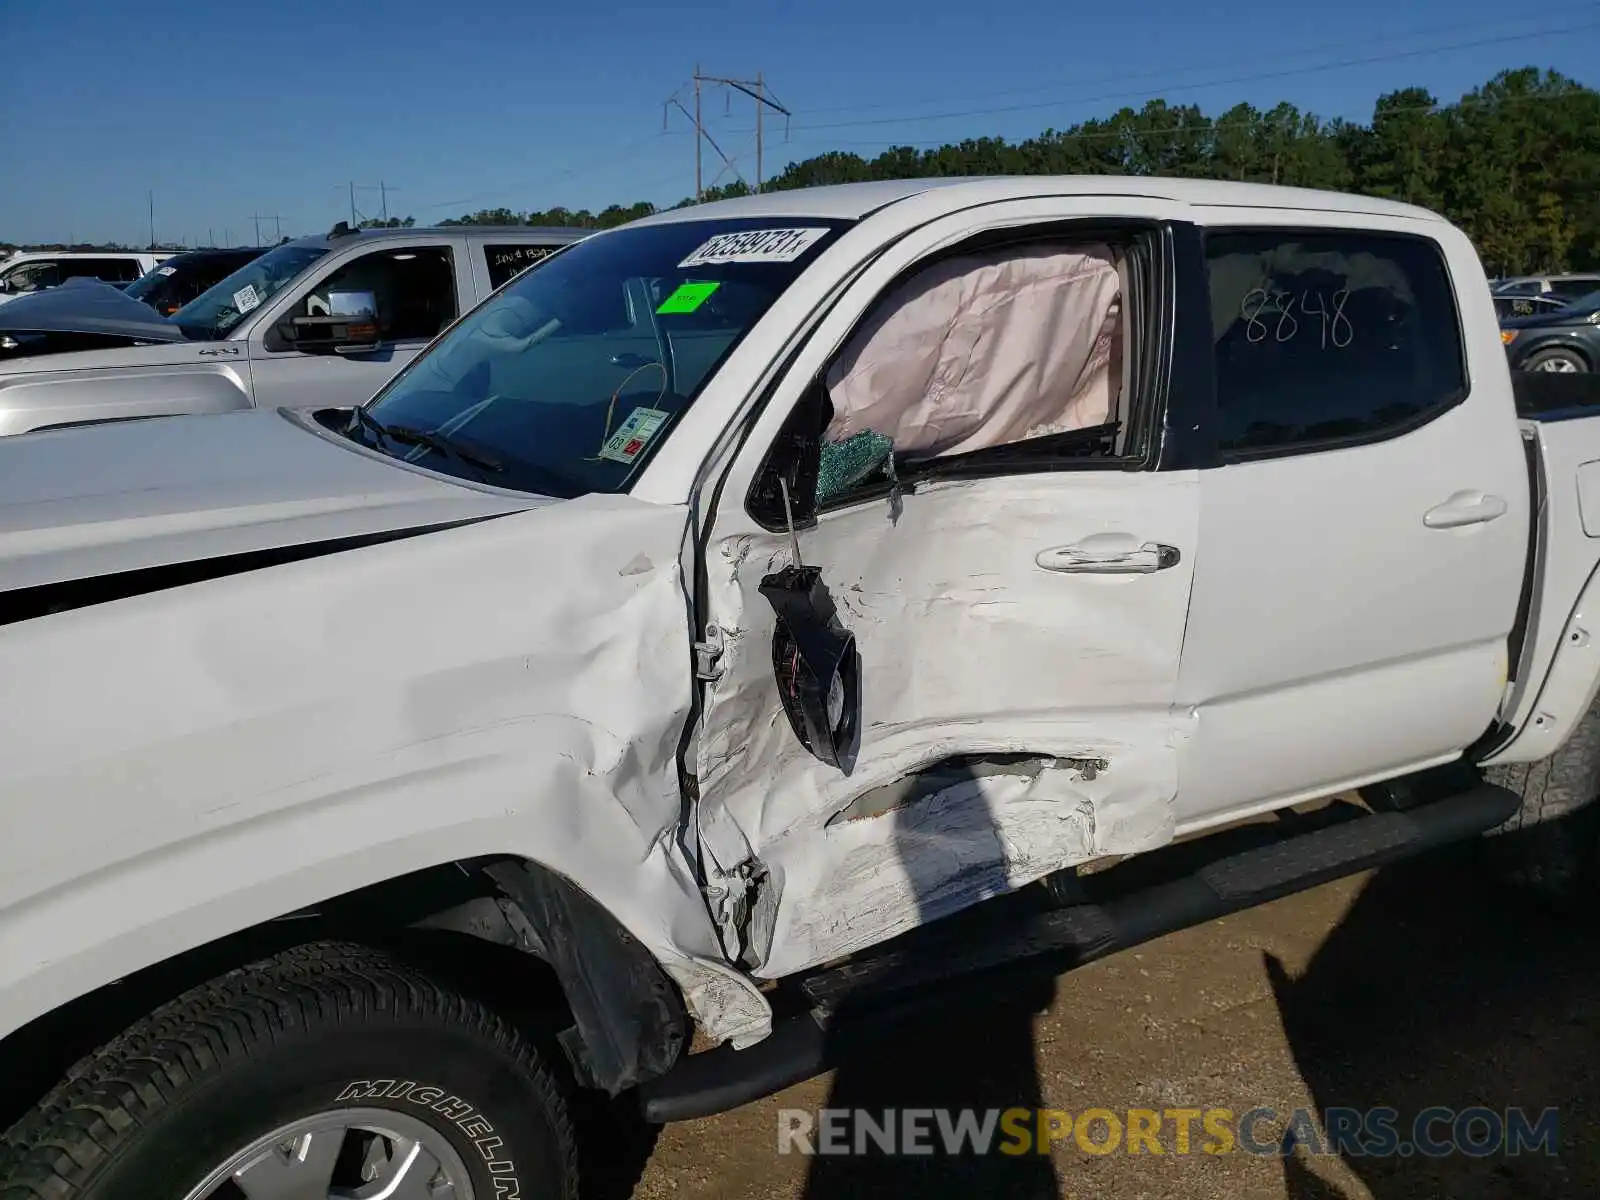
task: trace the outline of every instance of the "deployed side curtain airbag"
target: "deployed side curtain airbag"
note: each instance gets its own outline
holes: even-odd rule
[[[892,440],[897,457],[924,458],[960,453],[1104,423],[1110,419],[1113,391],[1120,382],[1121,287],[1117,261],[1109,247],[1100,245],[1005,247],[944,260],[911,277],[889,294],[846,346],[825,379],[835,414],[825,437],[835,443],[869,430]]]

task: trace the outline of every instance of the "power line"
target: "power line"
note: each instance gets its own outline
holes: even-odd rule
[[[608,165],[645,146],[659,140],[665,131],[660,131],[646,136],[591,159],[587,158],[578,164],[563,169],[552,174],[542,174],[541,179],[544,184],[590,172],[604,165]],[[454,208],[491,199],[503,197],[513,189],[507,188],[495,188],[459,198],[417,206],[419,211]]]
[[[792,125],[793,133],[816,133],[830,130],[885,125],[911,125],[965,117],[1041,110],[1067,104],[1092,104],[1110,101],[1155,98],[1173,91],[1192,91],[1271,79],[1294,77],[1483,46],[1514,43],[1592,29],[1600,22],[1584,23],[1492,38],[1475,39],[1413,49],[1348,58],[1331,62],[1186,83],[1175,83],[1155,89],[1106,93],[1027,104],[976,108],[917,116]],[[619,160],[653,142],[678,131],[662,130],[542,178],[545,184],[589,172]],[[418,207],[422,211],[460,207],[507,195],[515,189],[499,188]],[[838,141],[829,139],[832,147],[936,146],[945,144],[945,139],[910,141],[895,139]],[[1502,22],[1483,22],[1470,25],[1428,26],[1390,37],[1415,37],[1436,29],[1471,29]],[[1072,141],[1122,136],[1120,131],[1085,134],[1059,134],[1061,140]],[[807,111],[869,111],[890,105],[855,105]],[[1158,78],[1160,71],[1130,75],[1125,73],[1114,78]],[[1053,89],[1039,88],[990,95],[1037,94]],[[675,94],[666,104],[679,108],[693,119]],[[1508,97],[1502,103],[1558,97]],[[1316,53],[1312,50],[1284,52],[1289,55]],[[703,180],[697,180],[696,197],[703,191]],[[351,201],[353,224],[356,213],[352,191]],[[1599,6],[1585,5],[1582,11],[1592,11]],[[1107,78],[1084,82],[1110,82]],[[666,186],[671,180],[663,180],[659,186]],[[724,163],[733,161],[723,154]]]
[[[281,237],[281,217],[277,215],[252,214],[251,218],[255,223],[255,246],[262,245],[260,222],[264,220],[272,220],[275,224],[274,242],[278,241]]]
[[[1202,114],[1196,122],[1174,122],[1133,130],[1123,127],[1073,132],[1051,132],[1052,143],[1070,143],[1105,140],[1112,141],[1134,137],[1185,134],[1215,135],[1221,125],[1220,117],[1207,117]],[[1523,103],[1556,103],[1591,94],[1584,92],[1569,92],[1560,94],[1537,94],[1489,98],[1462,99],[1443,106],[1437,103],[1395,104],[1384,108],[1385,115],[1408,113],[1433,113],[1445,108],[1467,109],[1484,108],[1491,109]],[[936,148],[948,145],[947,141],[937,139],[918,142],[883,141],[832,141],[831,146],[887,147],[902,146],[912,149]],[[1012,146],[1023,144],[1002,138],[993,138]],[[1038,140],[1042,134],[1023,141]],[[1301,113],[1302,118],[1313,114]]]
[[[721,148],[705,127],[702,107],[703,85],[709,84],[727,88],[743,93],[756,101],[755,145],[756,161],[756,182],[754,190],[760,192],[763,183],[764,113],[769,108],[785,116],[786,121],[792,116],[790,110],[777,101],[759,72],[754,80],[747,80],[703,74],[697,64],[693,72],[694,108],[692,114],[675,93],[663,104],[663,133],[668,132],[667,123],[672,108],[676,107],[692,121],[695,138],[695,197],[697,201],[704,195],[702,155],[703,143],[709,143],[724,163],[724,170],[730,169],[739,174],[734,161]]]
[[[1279,59],[1326,53],[1339,50],[1364,48],[1379,39],[1390,42],[1441,33],[1461,34],[1467,31],[1516,24],[1525,19],[1519,15],[1502,16],[1493,19],[1468,23],[1454,22],[1436,24],[1391,32],[1371,31],[1359,40],[1311,45],[1272,51],[1274,58]],[[841,112],[861,112],[946,103],[950,97],[948,91],[940,96],[917,100],[901,100],[804,108],[804,116]],[[1124,71],[1076,80],[1073,87],[1141,79],[1166,77],[1171,72],[1167,67],[1137,72]],[[1018,96],[1037,95],[1059,92],[1060,83],[985,93],[972,99],[985,101]],[[1184,74],[1206,70],[1204,66],[1177,67],[1176,73]],[[1600,8],[1600,4],[1572,5],[1574,11],[1593,11]],[[1172,84],[1174,90],[1188,85]]]
[[[352,180],[347,182],[350,211],[349,228],[354,229],[359,227],[359,216],[355,199],[356,186]]]
[[[381,219],[386,223],[388,219],[387,196],[388,192],[393,191],[398,192],[400,189],[382,181],[375,185],[353,185],[354,190],[365,191],[379,191],[381,198]],[[354,210],[352,199],[352,212]]]
[[[1441,45],[1344,59],[1324,64],[1259,72],[1200,82],[1166,86],[1150,90],[1119,92],[1024,104],[956,110],[919,116],[876,118],[815,124],[796,124],[793,128],[796,133],[884,125],[906,125],[1060,107],[1063,103],[1090,104],[1117,100],[1159,97],[1173,91],[1189,91],[1312,74],[1459,50],[1506,44],[1577,32],[1600,27],[1600,20],[1519,34],[1457,42]]]

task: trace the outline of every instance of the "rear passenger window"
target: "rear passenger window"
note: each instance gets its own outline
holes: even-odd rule
[[[484,250],[487,262],[491,288],[496,289],[523,270],[547,257],[554,252],[554,247],[523,244],[519,245],[485,245]]]
[[[81,277],[93,278],[109,283],[132,282],[141,275],[140,265],[137,259],[115,259],[87,259],[63,260],[60,265],[62,279]]]
[[[1463,352],[1452,287],[1439,248],[1426,240],[1396,235],[1255,230],[1208,235],[1207,266],[1215,360],[1220,448],[1231,457],[1332,447],[1342,442],[1371,440],[1408,431],[1460,401],[1467,393]]]

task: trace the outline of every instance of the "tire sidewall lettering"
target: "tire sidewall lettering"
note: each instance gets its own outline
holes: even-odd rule
[[[374,1101],[401,1101],[436,1113],[452,1124],[479,1155],[494,1184],[495,1190],[492,1200],[520,1200],[521,1191],[515,1162],[504,1155],[504,1142],[493,1123],[471,1102],[460,1097],[451,1089],[412,1080],[390,1078],[351,1080],[335,1096],[335,1104],[370,1103]]]

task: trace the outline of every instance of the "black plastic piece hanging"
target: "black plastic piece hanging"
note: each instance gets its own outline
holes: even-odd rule
[[[795,734],[805,748],[822,761],[849,774],[859,745],[860,686],[859,657],[853,635],[842,626],[818,567],[793,564],[763,578],[758,590],[772,604],[777,619],[773,639],[773,666],[781,701]]]

